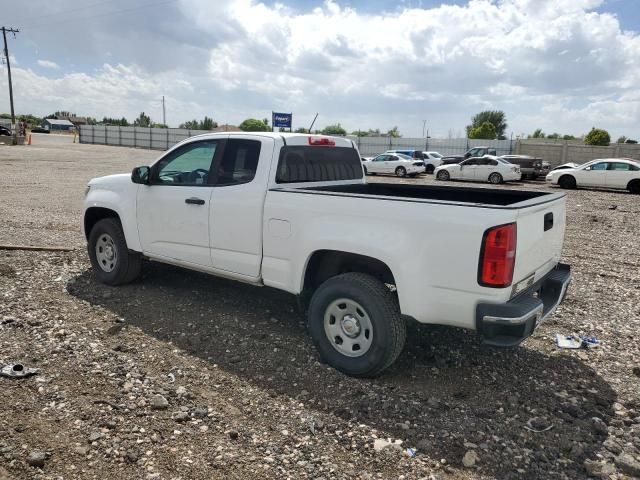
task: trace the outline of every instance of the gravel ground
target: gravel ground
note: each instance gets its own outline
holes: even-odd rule
[[[350,379],[319,363],[292,297],[276,290],[248,286],[155,263],[146,264],[142,281],[118,289],[97,285],[91,275],[79,226],[82,194],[88,178],[127,170],[158,157],[158,152],[111,147],[70,144],[70,138],[35,136],[32,147],[0,147],[0,243],[72,246],[75,250],[63,253],[0,251],[0,364],[19,361],[41,370],[29,379],[0,379],[0,479],[58,479],[363,478],[448,479],[495,478],[640,478],[640,348],[636,342],[640,319],[640,277],[637,236],[640,225],[640,197],[625,193],[581,190],[568,192],[568,227],[563,259],[573,266],[574,279],[563,307],[517,350],[498,350],[481,345],[474,333],[448,328],[410,325],[407,346],[397,363],[377,380]],[[582,333],[597,336],[603,344],[594,350],[560,350],[554,346],[554,333]],[[542,183],[527,183],[526,189],[549,189]],[[433,182],[429,176],[406,183]],[[418,451],[414,458],[406,454],[408,446]],[[371,181],[399,181],[377,177]]]

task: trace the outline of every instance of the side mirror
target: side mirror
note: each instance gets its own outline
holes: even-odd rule
[[[148,185],[149,183],[150,168],[147,166],[141,166],[139,167],[135,167],[132,172],[131,177],[132,182],[138,184],[143,184]]]

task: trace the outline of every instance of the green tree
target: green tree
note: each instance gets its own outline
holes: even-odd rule
[[[585,136],[584,141],[585,145],[602,146],[608,146],[611,140],[609,134],[606,130],[600,129],[593,127],[589,133]]]
[[[388,130],[387,135],[394,138],[398,138],[402,136],[401,135],[399,131],[397,126],[394,126],[392,129]]]
[[[330,125],[326,126],[321,132],[322,134],[327,135],[339,135],[343,136],[347,134],[346,130],[342,127],[341,127],[340,123],[336,123],[338,124]]]
[[[199,122],[195,119],[183,123],[179,125],[179,128],[184,129],[198,129],[199,127]]]
[[[617,139],[616,143],[620,144],[624,144],[627,140],[627,137],[623,135]]]
[[[213,120],[213,119],[206,116],[205,116],[202,122],[200,123],[199,128],[202,130],[213,130],[213,129],[218,127],[218,123]]]
[[[482,126],[485,122],[489,122],[494,126],[495,134],[494,138],[501,136],[504,136],[507,127],[506,114],[502,111],[490,110],[480,112],[473,117],[471,124],[466,127],[468,137],[471,138],[470,133],[472,129],[476,129]]]
[[[545,135],[541,128],[539,128],[535,130],[532,135],[529,135],[529,138],[545,138]]]
[[[143,127],[150,127],[152,122],[151,123],[151,118],[143,113],[145,112],[141,112],[139,116],[135,121],[134,119],[134,126]]]
[[[294,130],[294,133],[300,133],[304,134],[309,133],[309,130],[303,127],[301,127]]]
[[[493,124],[488,121],[486,121],[479,126],[471,129],[468,134],[468,138],[473,139],[496,139],[496,130]]]
[[[250,132],[269,131],[270,129],[268,123],[267,119],[261,120],[263,121],[253,118],[248,118],[243,121],[239,126],[241,130]]]
[[[566,134],[562,136],[563,141],[564,140],[575,140],[576,136]]]
[[[351,132],[351,134],[349,135],[360,137],[367,137],[369,134],[369,132],[364,130],[358,130]]]
[[[555,132],[551,134],[548,134],[546,138],[551,139],[557,140],[561,138],[561,135],[559,133],[555,133]]]

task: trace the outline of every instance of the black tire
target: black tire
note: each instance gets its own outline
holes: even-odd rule
[[[427,165],[426,166],[426,173],[429,174],[433,174],[435,169],[435,167],[433,165],[429,164]]]
[[[89,235],[88,244],[88,252],[95,276],[99,282],[113,286],[126,284],[131,282],[138,278],[141,272],[142,264],[142,259],[140,254],[136,253],[131,253],[128,249],[123,231],[119,220],[112,218],[106,218],[97,222],[92,229]],[[113,244],[109,246],[116,252],[112,264],[106,265],[107,260],[98,258],[99,242],[104,243],[108,236]]]
[[[631,180],[633,181],[629,182],[628,187],[627,187],[630,193],[635,194],[640,194],[640,180]]]
[[[503,183],[503,178],[501,174],[497,172],[494,172],[489,175],[488,179],[489,183],[496,185]]]
[[[576,181],[574,177],[570,175],[564,175],[560,177],[558,181],[558,185],[562,188],[567,189],[575,189],[576,187]]]
[[[439,180],[443,181],[447,181],[450,179],[450,175],[448,171],[446,170],[440,170],[437,175],[436,178]]]
[[[308,314],[308,325],[309,331],[323,362],[348,375],[356,377],[375,377],[391,365],[397,358],[403,349],[406,337],[406,327],[395,296],[384,283],[367,274],[359,273],[345,273],[331,278],[323,283],[314,293],[310,303]],[[329,315],[332,304],[343,299],[359,304],[370,322],[371,326],[371,343],[366,352],[354,357],[343,354],[333,345],[339,342],[329,339],[325,329],[325,314]]]
[[[368,175],[369,174],[367,169],[366,166],[363,166],[364,171],[364,175]]]
[[[407,173],[405,168],[400,166],[395,169],[395,172],[396,176],[401,177],[405,177]]]

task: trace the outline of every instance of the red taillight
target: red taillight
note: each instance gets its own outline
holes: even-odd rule
[[[335,140],[325,137],[314,137],[310,136],[309,138],[308,136],[308,142],[310,146],[335,146]]]
[[[487,229],[484,235],[481,250],[478,277],[478,281],[480,285],[488,287],[498,288],[502,288],[510,286],[512,282],[516,256],[517,234],[517,229],[516,222]]]

